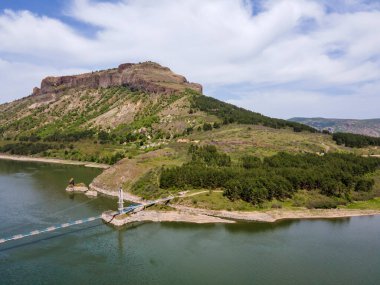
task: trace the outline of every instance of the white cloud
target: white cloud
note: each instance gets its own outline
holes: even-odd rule
[[[0,102],[5,102],[27,96],[32,93],[32,88],[38,84],[42,80],[40,79],[51,75],[56,76],[63,74],[75,74],[87,72],[90,70],[77,68],[69,69],[61,69],[52,67],[47,65],[45,66],[41,66],[20,62],[10,62],[0,59],[0,75],[2,86],[1,84],[0,97]],[[16,96],[12,97],[13,93]]]
[[[374,116],[380,117],[380,113],[373,106],[379,102],[377,94],[373,94],[373,86],[379,87],[380,81],[380,38],[376,29],[380,24],[380,7],[357,0],[341,1],[336,10],[330,1],[286,0],[263,1],[259,14],[251,14],[257,2],[224,0],[213,1],[183,0],[174,1],[168,0],[125,0],[118,2],[94,2],[87,0],[74,0],[65,13],[77,21],[96,27],[97,31],[93,38],[87,38],[64,22],[45,16],[41,17],[28,12],[5,11],[0,17],[0,59],[7,60],[6,67],[0,64],[0,76],[8,71],[7,80],[1,78],[4,93],[0,94],[1,101],[26,95],[41,80],[37,76],[50,72],[54,73],[68,69],[87,70],[111,67],[123,62],[156,61],[204,85],[206,94],[226,98],[245,106],[273,116],[288,117],[311,113],[298,108],[308,108],[310,101],[313,106],[312,114],[332,117],[353,116],[359,117]],[[347,112],[349,106],[355,107],[357,111]],[[28,66],[17,72],[19,66]],[[347,108],[341,109],[343,101]],[[231,90],[236,90],[236,95],[231,94]],[[12,84],[17,84],[18,88],[12,88]]]
[[[60,21],[43,16],[39,17],[27,11],[14,12],[6,9],[0,17],[0,52],[4,52],[26,56],[31,56],[47,60],[57,60],[56,56],[60,56],[61,62],[66,57],[73,57],[78,58],[85,53],[90,44],[89,41],[76,34],[74,30]]]
[[[375,86],[364,86],[355,92],[350,94],[340,94],[332,96],[328,93],[321,91],[308,91],[276,89],[277,88],[258,91],[237,93],[234,99],[227,100],[228,102],[239,106],[247,108],[247,106],[254,110],[267,115],[287,119],[291,117],[304,117],[351,118],[362,119],[379,117],[380,96],[378,96],[379,84]]]

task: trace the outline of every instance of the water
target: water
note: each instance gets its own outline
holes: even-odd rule
[[[0,245],[0,284],[281,284],[380,284],[380,217],[362,217],[348,219],[287,221],[272,224],[266,223],[243,223],[232,225],[197,225],[181,223],[148,223],[131,226],[117,230],[99,221],[80,226]],[[98,214],[105,209],[115,209],[116,200],[101,198],[91,200],[80,194],[71,196],[63,191],[70,177],[88,183],[100,171],[82,167],[0,161],[0,236],[6,236]]]

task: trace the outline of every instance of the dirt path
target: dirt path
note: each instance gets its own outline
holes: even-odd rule
[[[185,198],[194,196],[199,195],[204,193],[208,193],[210,191],[208,190],[204,190],[197,192],[186,195],[187,194],[175,196],[176,197],[181,198]],[[224,192],[221,190],[213,190],[212,192],[220,193]]]

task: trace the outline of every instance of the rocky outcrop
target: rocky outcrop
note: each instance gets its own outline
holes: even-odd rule
[[[96,89],[102,87],[104,88],[116,86],[125,86],[135,90],[140,90],[149,93],[171,94],[188,88],[198,92],[202,93],[202,85],[188,82],[185,77],[174,73],[168,68],[153,62],[145,62],[137,64],[128,63],[122,64],[117,68],[78,75],[55,77],[48,77],[42,80],[40,88],[34,87],[32,95],[38,95],[59,93],[71,88],[89,88]]]
[[[66,191],[69,192],[84,193],[90,190],[89,189],[86,185],[85,185],[81,183],[80,184],[72,185],[67,186]]]
[[[92,198],[93,197],[97,197],[98,193],[96,191],[92,190],[89,190],[85,192],[85,195],[88,197]]]
[[[102,219],[105,223],[114,225],[114,226],[118,227],[133,223],[148,222],[181,222],[202,224],[227,223],[236,223],[235,221],[212,216],[208,215],[200,214],[195,214],[187,212],[177,211],[153,211],[149,210],[147,211],[140,211],[136,213],[131,214],[127,214],[117,215],[117,213],[113,211],[109,211],[102,213]]]

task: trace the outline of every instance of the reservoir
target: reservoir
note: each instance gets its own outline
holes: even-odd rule
[[[251,223],[198,225],[182,223],[144,223],[117,229],[105,224],[101,220],[0,245],[0,284],[240,284],[380,284],[380,216],[324,220],[296,220],[273,223]],[[70,178],[88,184],[101,170],[84,167],[0,160],[0,238],[75,220],[98,215],[103,211],[116,208],[116,200],[102,197],[91,199],[82,194],[72,195],[66,193],[65,188]]]

